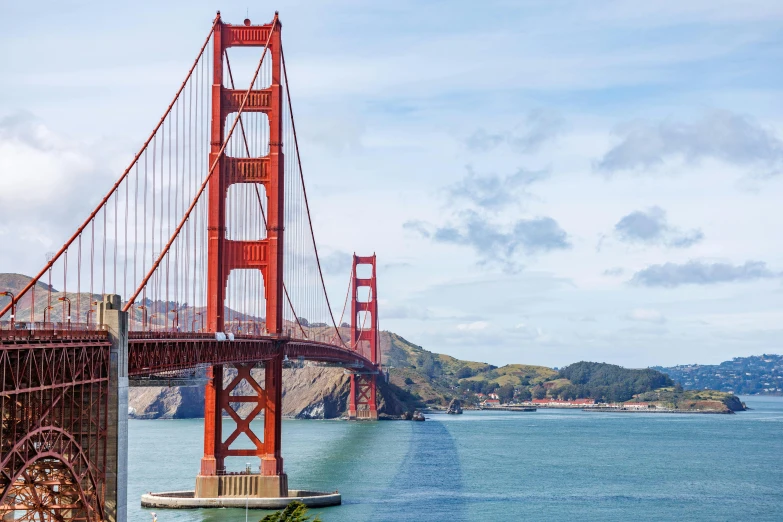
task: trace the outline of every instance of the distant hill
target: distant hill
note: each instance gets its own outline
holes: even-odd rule
[[[570,384],[563,388],[562,394],[571,396],[566,398],[590,398],[611,401],[628,401],[635,395],[674,385],[673,381],[665,374],[653,369],[628,369],[615,365],[603,363],[586,362],[582,361],[563,368],[559,371],[559,377],[569,380]]]
[[[665,373],[687,390],[696,390],[711,389],[743,395],[763,394],[770,395],[783,395],[783,355],[765,355],[760,356],[740,357],[715,365],[701,365],[697,364],[668,367],[654,367],[654,369]]]
[[[0,291],[9,291],[17,296],[21,290],[30,282],[32,278],[25,275],[13,273],[0,273]],[[30,301],[29,292],[17,305],[17,318],[21,318],[20,312],[27,309],[29,314]],[[36,301],[47,292],[50,286],[39,281],[35,286],[35,290],[39,291],[36,297]],[[7,296],[0,296],[0,309],[6,306],[12,299]],[[51,292],[58,292],[53,287]],[[29,318],[26,314],[23,319]]]
[[[558,370],[542,366],[514,364],[498,367],[483,362],[467,361],[429,351],[394,333],[383,331],[380,336],[384,367],[389,368],[389,383],[384,383],[380,391],[381,411],[391,416],[423,406],[446,407],[453,398],[461,398],[467,405],[478,404],[481,396],[496,393],[504,403],[547,397],[563,399],[592,398],[605,402],[640,400],[684,404],[688,408],[708,408],[717,401],[732,405],[732,399],[726,394],[717,395],[684,393],[662,371],[672,370],[664,368],[633,370],[605,363],[578,362]],[[287,370],[283,388],[283,409],[285,415],[304,417],[338,417],[347,405],[348,379],[342,369],[309,368]],[[130,403],[136,416],[148,418],[167,417],[197,417],[203,415],[203,389],[167,387],[131,388]],[[18,291],[29,281],[29,277],[18,274],[0,274],[0,290]],[[39,283],[35,306],[36,317],[41,317],[49,299],[46,285]],[[100,297],[83,293],[79,299],[85,304],[78,315],[74,312],[74,321],[86,321],[87,303]],[[17,312],[18,320],[27,318],[30,304],[29,299],[21,304]],[[63,306],[55,306],[50,313],[53,321],[62,318]],[[52,288],[52,303],[64,295]],[[149,308],[164,307],[162,303],[149,303]],[[136,310],[135,322],[142,320],[140,312]],[[781,367],[780,356],[776,356],[777,366]],[[0,304],[7,302],[7,298],[0,297]],[[75,301],[75,293],[67,296]]]
[[[4,291],[10,291],[15,294],[16,294],[26,286],[30,282],[32,278],[23,274],[9,273],[0,273],[0,288]],[[44,290],[50,289],[49,285],[39,281],[35,287]],[[52,288],[53,293],[58,291],[52,287]]]
[[[467,399],[469,403],[477,401],[476,394],[488,394],[503,388],[507,395],[520,393],[524,396],[524,389],[550,380],[558,373],[549,367],[515,364],[498,367],[486,363],[461,360],[447,355],[434,353],[411,343],[396,334],[384,332],[382,339],[382,351],[384,355],[384,362],[393,368],[390,373],[390,380],[392,384],[408,392],[421,403],[432,406],[447,406],[452,397]]]
[[[410,343],[396,334],[384,332],[386,362],[392,366],[391,383],[398,389],[410,394],[403,397],[409,403],[417,401],[431,407],[445,407],[452,398],[459,398],[469,405],[478,403],[482,395],[497,394],[503,402],[516,402],[545,397],[563,399],[591,398],[603,402],[645,401],[662,403],[681,409],[742,409],[741,403],[731,394],[712,392],[692,393],[678,388],[670,377],[656,369],[627,369],[616,365],[592,362],[578,362],[557,371],[548,367],[514,364],[498,367],[484,363],[460,360],[449,356],[433,353]]]

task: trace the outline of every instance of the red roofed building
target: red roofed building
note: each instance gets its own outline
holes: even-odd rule
[[[655,409],[656,407],[654,404],[642,402],[627,402],[623,404],[622,403],[622,407],[629,409],[634,409],[638,410],[647,409]]]
[[[531,401],[534,405],[559,406],[584,406],[593,405],[596,403],[594,399],[583,399],[565,400],[550,398],[543,399],[534,399]]]

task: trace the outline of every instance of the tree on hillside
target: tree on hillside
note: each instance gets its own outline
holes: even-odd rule
[[[546,390],[543,386],[539,385],[536,385],[531,391],[532,397],[535,399],[542,399],[546,397]]]
[[[563,400],[570,400],[574,399],[579,398],[579,394],[580,390],[575,384],[569,384],[559,389],[558,393],[558,397]]]
[[[455,373],[456,378],[461,379],[468,378],[474,375],[474,374],[473,370],[469,367],[468,366],[464,366],[457,370],[456,375]]]
[[[510,384],[507,384],[500,387],[497,393],[501,402],[506,403],[512,402],[514,395],[514,386]]]
[[[531,400],[532,396],[530,389],[526,387],[520,389],[517,393],[517,398],[521,401],[527,401]]]
[[[480,391],[486,395],[487,395],[496,391],[499,387],[499,385],[495,382],[485,382],[481,385],[481,389]]]
[[[570,380],[572,384],[577,386],[576,389],[568,387],[561,389],[560,396],[576,394],[578,396],[611,401],[625,401],[638,394],[674,384],[668,376],[658,371],[651,369],[633,370],[610,364],[581,361],[562,368],[559,372],[559,377]]]

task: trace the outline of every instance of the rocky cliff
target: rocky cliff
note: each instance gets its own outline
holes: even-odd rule
[[[340,417],[347,409],[350,384],[349,376],[340,368],[306,367],[293,369],[284,369],[283,384],[283,415],[288,417],[321,419]],[[203,417],[204,405],[204,388],[200,387],[134,387],[130,389],[129,405],[132,418],[186,418]],[[379,375],[379,413],[392,416],[399,416],[410,408],[398,399],[393,386],[383,382],[383,378]],[[243,419],[252,409],[252,403],[235,403],[231,405]],[[237,387],[237,394],[251,394],[250,384],[243,380]],[[236,375],[236,370],[226,369],[224,373],[224,384],[228,384]],[[257,381],[263,382],[264,370],[258,369],[251,372]]]

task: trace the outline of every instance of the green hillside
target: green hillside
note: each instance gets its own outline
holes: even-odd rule
[[[654,402],[665,407],[696,410],[700,409],[741,408],[741,403],[731,394],[703,390],[698,394],[683,391],[666,375],[654,369],[627,369],[616,365],[582,361],[563,368],[559,371],[541,366],[514,364],[498,367],[486,363],[460,360],[453,357],[428,351],[391,332],[383,332],[381,338],[385,364],[390,368],[390,383],[405,404],[414,406],[445,407],[452,398],[460,398],[468,404],[477,404],[483,395],[496,392],[503,402],[522,401],[534,398],[574,399],[591,398],[601,402],[620,402],[631,401]]]

